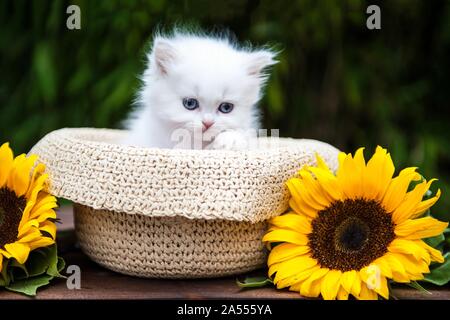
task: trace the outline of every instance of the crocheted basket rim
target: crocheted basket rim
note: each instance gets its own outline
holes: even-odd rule
[[[77,128],[65,128],[48,133],[29,152],[39,156],[39,161],[45,164],[50,178],[48,191],[56,196],[93,208],[155,217],[172,216],[181,216],[192,219],[221,219],[239,221],[259,222],[285,212],[288,207],[289,194],[285,184],[286,180],[293,176],[304,164],[315,165],[315,152],[322,156],[331,168],[335,169],[337,165],[337,149],[326,143],[314,140],[283,138],[277,139],[259,138],[260,147],[253,150],[237,151],[215,150],[191,150],[146,148],[122,145],[118,143],[126,136],[126,131],[111,129]]]

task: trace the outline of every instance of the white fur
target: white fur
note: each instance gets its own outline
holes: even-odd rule
[[[259,128],[259,114],[256,104],[261,97],[261,91],[266,79],[265,68],[275,63],[273,51],[261,50],[239,49],[225,39],[178,33],[171,37],[155,36],[153,47],[148,56],[148,66],[142,77],[143,84],[138,96],[137,107],[126,123],[130,133],[124,144],[148,147],[172,148],[240,149],[243,144],[241,140],[245,138],[245,131]],[[195,110],[187,110],[183,105],[183,98],[196,98],[201,106]],[[218,108],[221,102],[234,103],[234,108],[232,112],[225,114],[219,112]],[[214,121],[213,125],[202,134],[202,121]]]

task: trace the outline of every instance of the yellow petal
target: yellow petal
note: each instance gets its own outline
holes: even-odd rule
[[[27,202],[26,206],[23,212],[21,220],[19,226],[19,230],[21,230],[24,226],[30,219],[34,219],[36,217],[30,217],[32,210],[36,210],[36,208],[40,208],[46,199],[47,197],[43,197],[43,192],[39,193],[40,189],[39,187],[34,189],[30,197]],[[56,198],[52,197],[49,197],[50,199],[54,198],[56,202]]]
[[[45,247],[49,246],[55,243],[55,240],[52,239],[48,237],[41,237],[39,239],[28,244],[28,245],[32,251],[38,248]]]
[[[396,256],[395,254],[387,252],[383,257],[387,262],[388,263],[392,273],[392,278],[395,282],[406,283],[410,282],[410,278],[408,273],[405,269],[405,268],[401,262]]]
[[[346,160],[347,157],[352,157],[351,154],[352,153],[347,154],[344,152],[339,152],[338,157],[339,166],[338,167],[340,168],[345,160]]]
[[[39,208],[47,203],[52,202],[57,202],[57,201],[56,197],[52,196],[46,192],[44,191],[40,192],[39,192],[36,198],[35,203],[36,208]]]
[[[6,184],[9,189],[15,191],[17,196],[20,196],[24,194],[27,186],[25,185],[26,183],[25,178],[21,180],[22,179],[16,179],[17,171],[22,174],[18,177],[23,177],[23,170],[20,170],[26,158],[26,154],[22,154],[13,159],[13,163],[13,167],[12,167],[7,181]],[[22,189],[24,189],[23,193],[21,193]]]
[[[422,247],[417,244],[412,240],[408,240],[399,238],[395,238],[388,246],[388,251],[396,253],[410,254],[414,256],[415,259],[419,260],[423,259],[427,264],[430,264],[431,260],[430,256],[427,251]]]
[[[339,161],[339,165],[336,174],[336,176],[340,184],[342,185],[346,184],[347,180],[344,180],[348,177],[353,175],[349,174],[353,169],[353,158],[351,154],[345,154],[341,152],[338,157]]]
[[[366,164],[363,152],[364,152],[364,148],[359,148],[355,153],[354,160],[353,158],[355,171],[353,174],[355,180],[354,181],[355,185],[354,186],[354,196],[356,197],[360,197],[364,195],[364,183],[365,178]]]
[[[404,268],[407,274],[410,275],[420,276],[424,273],[429,273],[429,268],[427,263],[426,263],[422,260],[417,260],[415,259],[411,256],[398,253],[394,253],[396,254],[392,254],[400,263]]]
[[[300,283],[309,277],[315,271],[321,267],[317,266],[311,267],[313,268],[306,269],[300,272],[295,273],[295,274],[283,279],[277,281],[275,286],[279,289],[292,286],[296,284]]]
[[[24,244],[35,241],[42,237],[42,235],[39,229],[34,229],[34,228],[17,240],[17,242]]]
[[[6,251],[2,249],[0,249],[0,254],[7,258],[8,259],[12,258],[11,257],[11,254],[10,254]]]
[[[303,282],[298,282],[293,284],[288,288],[290,292],[291,291],[292,291],[300,293],[300,289],[301,285]]]
[[[325,276],[322,281],[321,289],[321,293],[324,300],[335,300],[340,287],[340,280],[342,273],[341,271],[337,270],[330,270]]]
[[[443,232],[448,225],[448,223],[442,222],[438,220],[431,217],[420,218],[411,220],[411,219],[405,221],[399,224],[395,228],[395,233],[396,235],[405,239],[419,239],[431,237],[438,235]]]
[[[271,276],[275,273],[274,283],[276,284],[278,281],[302,272],[313,267],[317,265],[317,260],[305,255],[297,257],[272,265],[269,269],[269,276]]]
[[[46,180],[47,176],[43,179],[39,179],[42,175],[45,170],[45,165],[41,163],[37,164],[33,171],[30,181],[29,187],[25,195],[27,199],[30,199],[31,195],[33,191],[36,187],[39,187],[40,189],[41,190]]]
[[[314,167],[310,167],[309,170],[314,174],[316,178],[319,182],[323,190],[327,193],[329,198],[334,199],[335,201],[344,199],[344,195],[340,185],[336,177],[332,174],[323,170]]]
[[[301,179],[297,178],[290,178],[286,183],[291,193],[292,197],[294,197],[297,203],[301,206],[308,206],[317,211],[323,210],[327,206],[322,205],[316,200],[315,195],[311,194],[309,190],[305,187],[304,183]]]
[[[51,236],[54,240],[56,237],[56,226],[54,222],[49,221],[45,221],[41,226],[39,229],[51,235]]]
[[[341,286],[338,292],[337,297],[338,300],[348,300],[349,294],[345,289]]]
[[[357,298],[360,300],[377,300],[378,298],[377,294],[375,291],[371,290],[364,284],[362,284],[361,287],[360,295]]]
[[[40,207],[34,206],[32,210],[31,209],[30,219],[36,219],[41,215],[53,209],[58,207],[56,200],[57,199],[53,197],[51,198],[54,198],[54,201],[49,201],[41,206]]]
[[[424,195],[429,189],[431,185],[436,179],[433,179],[428,182],[425,181],[415,186],[413,190],[407,193],[403,201],[392,214],[393,221],[397,224],[402,222],[410,218],[414,214],[417,207],[420,203]]]
[[[387,153],[387,150],[382,148],[383,147],[378,146],[374,154],[367,164],[366,172],[364,178],[364,197],[368,199],[374,199],[379,201],[383,198],[390,183],[395,170],[393,162],[389,153]]]
[[[39,223],[41,223],[49,219],[56,219],[57,217],[56,212],[54,210],[50,210],[46,212],[39,215],[40,216],[35,219],[37,219]]]
[[[292,213],[288,213],[280,216],[275,217],[270,220],[270,224],[275,226],[279,228],[288,229],[305,234],[308,234],[312,232],[311,225],[311,221],[304,216],[298,214]]]
[[[304,169],[299,172],[299,174],[302,179],[304,185],[307,190],[312,194],[315,201],[320,205],[324,207],[328,207],[334,200],[333,198],[329,197],[328,193],[324,191],[318,181],[312,176],[311,172],[308,171],[308,167],[305,167]]]
[[[410,217],[412,218],[416,218],[420,216],[424,213],[438,201],[441,195],[441,191],[439,188],[435,196],[419,203],[416,207],[412,216]]]
[[[11,172],[8,180],[7,185],[10,190],[14,190],[18,197],[25,195],[28,189],[31,175],[31,171],[37,159],[37,155],[32,155],[28,157],[24,154],[22,154],[15,158],[13,162],[13,168]]]
[[[311,249],[307,246],[300,246],[289,243],[283,243],[274,247],[271,251],[268,258],[268,267],[275,263],[281,262],[295,257],[303,255],[309,252]]]
[[[383,256],[379,258],[375,260],[374,260],[372,264],[379,268],[381,272],[382,275],[389,278],[392,278],[392,271],[388,261]]]
[[[20,221],[18,230],[20,231],[29,220],[29,216],[32,209],[34,205],[34,202],[32,201],[28,201],[22,214],[21,220]]]
[[[362,180],[365,167],[365,163],[363,155],[363,148],[359,148],[355,154],[355,159],[352,158],[351,154],[347,155],[344,157],[340,156],[340,164],[336,176],[339,183],[342,187],[342,189],[346,197],[352,199],[359,198],[363,196],[363,180]]]
[[[393,179],[392,180],[387,189],[382,201],[382,204],[388,213],[393,212],[401,204],[405,197],[407,191],[410,184],[413,180],[417,180],[421,178],[419,174],[416,171],[417,168],[411,167],[410,168],[406,168],[401,171],[398,176]]]
[[[356,270],[352,270],[350,271],[344,272],[341,277],[341,282],[343,289],[344,289],[348,292],[351,292],[352,290],[353,285],[357,278],[357,272]]]
[[[10,148],[8,143],[5,143],[1,145],[0,150],[0,188],[4,186],[7,181],[9,177],[9,175],[13,165],[13,160],[14,158],[12,150]]]
[[[322,279],[329,271],[329,269],[325,268],[320,268],[312,273],[311,276],[302,283],[300,289],[300,293],[302,296],[309,297],[318,297],[321,292],[322,280]]]
[[[390,298],[389,297],[389,292],[387,284],[387,280],[386,277],[382,276],[381,269],[376,264],[372,264],[367,267],[365,267],[360,270],[360,274],[361,278],[369,290],[372,290],[379,294],[386,299]]]
[[[372,289],[372,288],[376,287],[381,277],[381,271],[380,269],[377,265],[371,264],[370,265],[362,268],[359,272],[361,279],[364,283],[368,285],[368,288]]]
[[[16,243],[5,244],[4,247],[7,252],[11,255],[11,257],[15,258],[19,264],[24,264],[26,261],[28,257],[30,250],[29,246],[21,243],[15,242]]]
[[[298,232],[292,231],[293,230],[277,229],[279,230],[275,230],[271,231],[265,235],[264,236],[262,240],[264,242],[286,242],[299,245],[306,245],[309,241],[307,236]]]
[[[358,297],[360,293],[361,289],[361,283],[362,281],[359,272],[356,272],[355,278],[353,284],[352,291],[351,289],[351,294],[356,297]]]
[[[389,290],[388,283],[386,277],[381,276],[383,277],[380,278],[379,287],[378,285],[374,288],[373,289],[374,291],[387,300],[389,299]]]
[[[315,218],[317,214],[318,211],[310,207],[304,203],[303,204],[301,200],[297,200],[298,198],[291,197],[289,201],[289,205],[292,210],[299,214],[301,214],[311,218]]]
[[[33,185],[32,189],[31,186],[28,191],[26,195],[26,200],[27,198],[29,202],[30,201],[37,203],[37,199],[39,199],[40,194],[44,194],[44,192],[41,192],[44,188],[45,181],[49,178],[47,174],[42,174],[42,175],[38,177],[36,181],[30,183],[30,186],[32,185]]]
[[[33,219],[34,220],[30,220],[25,223],[24,223],[23,227],[19,228],[18,237],[19,238],[20,238],[25,234],[29,232],[32,227],[37,228],[39,227],[39,223],[37,220]]]
[[[318,168],[325,171],[326,172],[332,173],[328,166],[321,156],[316,152],[315,155],[316,156],[317,168]]]
[[[431,258],[431,260],[439,263],[443,263],[445,260],[441,252],[441,251],[438,250],[430,246],[423,241],[421,240],[415,240],[414,242],[418,245],[425,249],[429,254]]]

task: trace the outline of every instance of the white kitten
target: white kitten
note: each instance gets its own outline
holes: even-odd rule
[[[148,57],[149,64],[142,77],[143,85],[138,95],[137,108],[126,123],[130,132],[124,144],[148,147],[171,148],[240,149],[245,147],[247,132],[258,129],[259,119],[256,104],[261,96],[261,90],[268,76],[264,72],[265,68],[276,63],[273,52],[265,49],[253,51],[246,49],[240,49],[225,39],[181,33],[176,33],[170,37],[157,36],[154,40],[152,49]]]

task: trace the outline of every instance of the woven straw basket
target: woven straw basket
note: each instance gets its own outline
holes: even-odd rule
[[[319,153],[332,168],[336,168],[338,151],[330,145],[312,140],[305,140],[260,138],[261,145],[256,150],[236,151],[212,150],[179,150],[131,147],[118,144],[126,132],[119,130],[79,128],[58,130],[49,134],[36,144],[30,152],[39,155],[39,160],[46,165],[50,177],[49,192],[56,196],[68,199],[74,202],[76,232],[82,250],[93,260],[103,266],[125,274],[143,277],[172,278],[192,278],[215,277],[243,273],[265,265],[266,254],[261,239],[266,229],[266,220],[287,211],[289,194],[284,182],[306,164],[315,165],[315,152]]]

